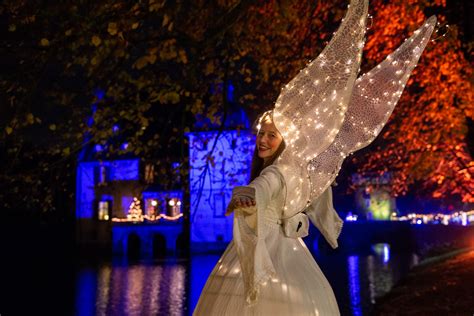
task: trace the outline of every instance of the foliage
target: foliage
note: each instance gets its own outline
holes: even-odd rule
[[[436,198],[445,198],[456,196],[463,202],[474,202],[474,163],[470,152],[468,134],[468,121],[474,119],[474,91],[470,79],[474,73],[463,53],[457,27],[452,25],[445,37],[441,37],[443,30],[433,36],[440,38],[429,44],[391,117],[388,125],[370,151],[366,151],[362,157],[355,157],[360,162],[359,171],[364,172],[392,173],[392,193],[396,195],[405,194],[409,189]],[[374,23],[365,48],[366,57],[373,65],[401,44],[402,34],[407,35],[418,27],[426,17],[423,10],[429,5],[424,1],[413,0],[409,5],[397,0],[388,4],[381,2],[374,5]],[[441,25],[446,22],[443,15],[437,15]],[[392,12],[397,12],[398,19],[394,22]],[[434,5],[447,6],[441,0]]]
[[[0,174],[0,203],[5,207],[51,210],[55,207],[73,207],[74,175],[78,154],[90,145],[99,144],[105,149],[97,158],[106,159],[131,154],[160,165],[157,174],[167,175],[168,164],[179,159],[183,178],[187,177],[187,145],[184,133],[193,129],[198,120],[205,127],[222,126],[229,108],[226,86],[231,82],[235,87],[235,103],[246,110],[251,118],[273,105],[282,86],[311,59],[317,56],[331,36],[345,12],[345,1],[265,1],[233,0],[178,2],[151,0],[134,2],[122,1],[77,1],[72,4],[61,1],[43,3],[7,0],[0,6],[2,70],[0,77],[0,139],[2,170]],[[468,81],[471,71],[463,56],[455,29],[446,39],[438,41],[427,50],[388,126],[371,154],[355,156],[361,171],[395,171],[394,191],[403,194],[414,181],[424,181],[425,187],[435,198],[458,192],[466,202],[472,200],[472,161],[467,145],[466,117],[472,118],[472,88]],[[425,17],[423,9],[445,7],[445,3],[412,0],[408,3],[375,1],[371,4],[374,17],[366,48],[366,66],[373,65],[398,45],[402,34],[415,29]],[[158,177],[166,182],[171,177]],[[394,11],[399,18],[393,19]]]

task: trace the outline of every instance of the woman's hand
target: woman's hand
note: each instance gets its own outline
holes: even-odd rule
[[[255,206],[256,204],[255,200],[251,198],[243,196],[239,196],[241,197],[236,197],[232,199],[229,205],[225,214],[227,216],[231,214],[236,208],[242,208]]]
[[[247,186],[237,186],[233,188],[231,201],[230,201],[225,214],[226,216],[232,213],[235,209],[239,208],[243,208],[245,212],[250,214],[255,212],[254,206],[256,205],[255,196],[255,188]]]
[[[240,197],[236,199],[236,203],[235,201],[237,207],[250,207],[256,205],[256,204],[255,200],[248,197]]]

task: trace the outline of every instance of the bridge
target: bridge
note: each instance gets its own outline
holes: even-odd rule
[[[427,224],[412,224],[406,221],[357,221],[351,222],[349,221],[345,223],[338,241],[339,245],[338,251],[345,251],[352,252],[369,251],[374,244],[381,243],[389,244],[392,250],[401,251],[405,251],[422,250],[430,248],[447,246],[459,248],[466,247],[474,247],[474,225],[467,226],[455,225]],[[312,227],[309,236],[304,239],[308,246],[313,245],[323,251],[330,248],[316,228]]]
[[[186,242],[184,239],[182,220],[174,222],[167,222],[161,221],[157,223],[143,223],[137,224],[129,222],[118,223],[114,223],[112,227],[112,250],[114,254],[125,255],[127,254],[136,257],[156,257],[163,256],[167,254],[176,254],[183,250],[186,246]]]

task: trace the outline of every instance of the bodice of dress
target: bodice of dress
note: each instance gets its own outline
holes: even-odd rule
[[[249,304],[255,303],[258,297],[259,289],[261,285],[275,275],[275,270],[267,248],[265,240],[269,234],[274,234],[279,227],[279,222],[284,216],[285,197],[288,196],[287,192],[291,193],[294,188],[287,186],[280,170],[281,166],[271,165],[262,170],[261,174],[245,187],[254,189],[256,205],[251,208],[235,209],[233,234],[235,244],[241,265],[247,300]],[[332,207],[332,195],[323,195],[317,202],[307,209],[314,214],[308,216],[333,246],[338,246],[334,242],[339,234],[342,227],[342,222]],[[238,189],[232,194],[235,195]]]
[[[263,169],[259,176],[246,186],[235,187],[233,193],[233,198],[239,196],[243,196],[257,200],[256,201],[256,205],[239,209],[238,207],[236,210],[236,215],[241,215],[249,227],[256,233],[258,233],[257,224],[257,217],[270,223],[277,223],[283,216],[282,211],[285,201],[285,197],[284,193],[286,189],[284,180],[279,170],[274,164]],[[253,196],[249,196],[250,192],[254,192]]]

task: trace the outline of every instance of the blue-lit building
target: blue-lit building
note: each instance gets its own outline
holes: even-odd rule
[[[80,161],[77,168],[76,201],[77,240],[81,246],[105,249],[109,249],[116,254],[134,254],[144,256],[157,256],[177,252],[183,244],[183,233],[182,206],[183,194],[180,190],[164,191],[150,184],[150,165],[141,166],[139,158],[130,158],[107,161]]]
[[[255,136],[251,128],[250,120],[242,108],[233,102],[233,89],[231,84],[227,86],[227,97],[229,102],[227,106],[227,112],[224,120],[224,113],[217,113],[223,126],[211,123],[207,118],[198,119],[193,132],[187,133],[189,149],[190,223],[190,239],[191,251],[196,252],[215,250],[223,250],[232,238],[233,216],[224,216],[234,186],[248,184],[250,177],[250,166],[255,144]]]
[[[189,145],[189,210],[185,210],[184,193],[182,189],[174,190],[163,190],[158,179],[154,177],[154,165],[134,156],[122,157],[111,160],[97,160],[103,148],[99,145],[87,146],[78,157],[76,188],[76,200],[77,238],[80,246],[105,249],[110,249],[116,254],[134,253],[141,256],[151,256],[176,253],[191,243],[191,249],[197,251],[213,249],[221,249],[232,239],[232,217],[224,216],[226,206],[229,201],[233,186],[247,184],[250,176],[249,168],[254,148],[255,137],[251,131],[249,121],[244,111],[232,102],[232,90],[228,90],[228,96],[230,104],[222,127],[213,124],[205,118],[198,119],[194,127],[194,131],[186,134]],[[189,214],[189,225],[185,225],[184,214]]]
[[[78,157],[78,164],[76,172],[76,206],[75,210],[76,224],[76,240],[81,248],[110,251],[116,254],[130,254],[143,257],[159,256],[171,253],[177,253],[185,248],[187,238],[184,230],[183,209],[183,191],[180,187],[165,190],[155,177],[155,169],[156,165],[132,154],[123,155],[114,159],[104,159],[103,155],[104,149],[100,144],[85,145]],[[120,127],[114,124],[111,142],[121,144],[121,149],[126,149],[128,144],[120,140],[118,136]],[[93,115],[96,109],[96,105],[92,105],[92,114],[88,122],[89,127],[93,125]],[[105,98],[103,91],[96,91],[97,99]],[[89,140],[90,136],[85,134],[85,142]],[[170,167],[176,168],[173,163]]]
[[[191,234],[191,246],[194,251],[203,251],[215,249],[222,249],[232,238],[232,228],[233,220],[232,216],[224,216],[226,207],[230,199],[233,187],[237,185],[244,185],[248,183],[250,175],[250,165],[254,147],[255,137],[249,130],[244,131],[228,130],[218,136],[218,132],[196,132],[188,134],[190,155],[190,200],[191,210],[190,214]],[[207,163],[208,155],[214,143],[217,143],[212,154],[212,163]]]

